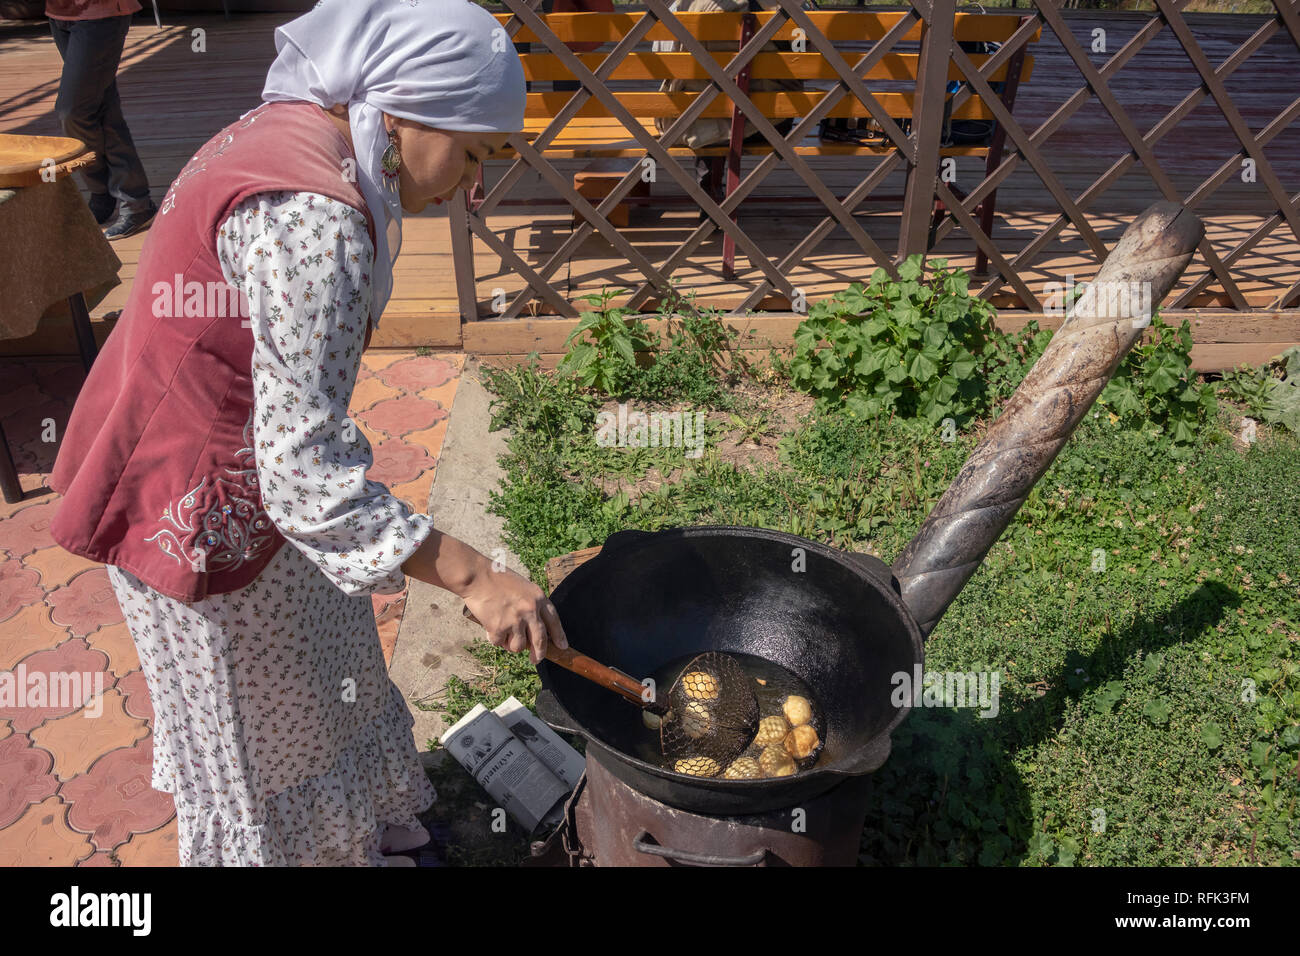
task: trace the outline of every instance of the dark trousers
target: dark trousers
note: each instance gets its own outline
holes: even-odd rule
[[[132,16],[124,15],[99,19],[71,21],[49,18],[54,39],[64,63],[55,107],[66,136],[81,140],[97,154],[95,161],[79,171],[92,194],[110,194],[122,204],[120,211],[144,211],[151,203],[146,174],[133,142],[123,113],[116,80],[116,75]]]

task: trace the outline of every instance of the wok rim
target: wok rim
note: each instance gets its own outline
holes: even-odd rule
[[[624,529],[635,533],[607,548],[608,542],[625,531],[612,533],[595,557],[574,568],[551,593],[552,603],[583,583],[583,578],[597,573],[594,567],[603,557],[625,557],[655,541],[709,537],[763,538],[802,547],[837,563],[882,594],[904,624],[912,643],[913,665],[924,662],[924,639],[917,623],[894,587],[897,583],[891,572],[889,587],[851,555],[876,558],[864,552],[848,552],[784,531],[736,525],[696,525],[648,531],[637,529]],[[575,719],[556,692],[551,676],[551,663],[543,659],[538,665],[539,677],[557,705],[575,725],[571,730],[638,770],[678,785],[735,795],[800,784],[809,787],[824,782],[831,786],[840,778],[872,773],[881,764],[865,769],[849,769],[843,766],[867,753],[879,750],[883,741],[886,758],[891,749],[890,740],[892,733],[910,713],[913,703],[909,700],[883,729],[863,741],[851,756],[823,767],[817,766],[787,777],[732,780],[721,776],[701,777],[679,773],[647,762],[625,752]],[[717,648],[700,648],[697,653]]]

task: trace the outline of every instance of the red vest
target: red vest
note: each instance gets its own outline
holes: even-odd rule
[[[252,331],[246,326],[247,300],[225,281],[214,248],[217,230],[241,201],[254,194],[272,191],[312,191],[341,201],[366,215],[373,243],[373,220],[358,186],[344,177],[356,159],[345,138],[317,105],[301,102],[268,103],[220,131],[197,152],[170,187],[144,243],[128,302],[81,388],[48,483],[64,497],[50,526],[54,539],[68,551],[127,570],[159,592],[187,603],[250,585],[286,541],[262,508],[253,442]]]

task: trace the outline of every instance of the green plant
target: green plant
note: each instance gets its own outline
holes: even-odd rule
[[[589,430],[595,416],[596,400],[585,393],[574,379],[547,374],[540,368],[538,352],[528,355],[528,363],[507,368],[482,367],[481,374],[485,384],[494,396],[491,402],[492,416],[489,427],[494,430],[509,422],[524,433],[552,445],[564,433],[575,434]]]
[[[1142,425],[1149,422],[1159,427],[1178,455],[1185,456],[1200,427],[1207,422],[1214,423],[1217,404],[1212,387],[1198,383],[1190,361],[1192,339],[1189,322],[1185,319],[1178,328],[1163,323],[1157,312],[1152,319],[1150,339],[1134,346],[1100,396],[1099,402],[1110,407],[1118,418],[1126,424]]]
[[[986,301],[968,295],[969,276],[962,270],[948,271],[946,259],[934,260],[930,278],[923,278],[923,258],[914,254],[898,268],[898,281],[891,280],[883,269],[877,269],[866,286],[857,282],[830,299],[817,302],[795,332],[795,354],[789,366],[794,384],[817,397],[819,409],[842,404],[856,417],[869,418],[891,410],[906,418],[920,417],[935,425],[947,416],[961,423],[987,407],[989,392],[983,367],[1006,357],[989,343],[1001,344],[1001,335],[993,324],[994,310]]]
[[[980,374],[988,389],[989,403],[996,404],[1011,396],[1026,374],[1042,354],[1054,333],[1050,330],[1040,328],[1036,320],[1029,320],[1018,333],[1000,334],[990,337],[985,360],[980,370]]]
[[[721,310],[696,307],[694,293],[687,297],[665,295],[658,308],[668,333],[668,345],[656,347],[649,364],[635,369],[626,390],[628,397],[645,402],[665,402],[686,401],[694,404],[726,408],[732,404],[728,386],[737,381],[745,366],[739,351],[733,348],[738,332],[723,321]],[[678,311],[677,304],[684,299],[689,307]],[[729,354],[732,360],[730,366],[724,357]]]
[[[565,345],[571,347],[556,369],[563,374],[575,376],[583,386],[594,388],[607,395],[622,396],[627,385],[635,378],[637,366],[636,352],[648,350],[657,344],[643,321],[626,308],[608,306],[609,299],[629,291],[625,289],[609,290],[604,288],[601,293],[578,297],[599,307],[596,311],[582,311],[579,323],[566,339]],[[590,341],[573,342],[585,334]],[[631,324],[626,321],[627,315],[634,315]]]
[[[1150,440],[1151,425],[1130,429],[1100,410],[1088,415],[940,623],[927,653],[928,669],[1001,673],[1001,710],[994,720],[960,708],[918,708],[895,733],[895,753],[873,778],[875,796],[861,843],[863,861],[888,864],[1099,865],[1289,864],[1299,861],[1300,664],[1299,499],[1292,490],[1300,439],[1283,429],[1266,429],[1245,455],[1202,426],[1184,463]],[[742,467],[707,448],[699,460],[684,459],[678,449],[594,450],[589,423],[573,431],[569,418],[585,423],[593,398],[577,382],[554,386],[551,373],[527,366],[500,405],[512,431],[502,463],[506,478],[490,507],[505,520],[505,540],[541,585],[548,558],[604,539],[616,529],[731,524],[791,531],[845,550],[897,556],[979,439],[983,418],[953,434],[896,414],[863,420],[839,404],[787,424],[773,412],[770,427],[780,437],[778,461]],[[537,680],[522,658],[484,647],[478,675],[448,686],[446,709],[455,716],[476,702],[495,703],[508,693],[529,701]],[[1029,328],[994,341],[989,352],[1009,390],[1049,335]],[[736,415],[754,424],[786,399],[777,388],[748,391]],[[652,463],[665,480],[644,481]]]
[[[1285,376],[1271,391],[1264,412],[1264,421],[1283,425],[1294,433],[1300,434],[1300,345],[1289,349],[1283,353],[1282,359]]]
[[[1279,424],[1296,433],[1300,433],[1300,346],[1294,346],[1283,353],[1276,363],[1277,368],[1267,364],[1255,369],[1244,366],[1223,373],[1220,388],[1228,399],[1245,404],[1253,416],[1271,424]]]
[[[738,429],[741,433],[737,439],[739,444],[756,442],[771,432],[769,413],[762,409],[744,415],[733,413],[728,417],[731,427]]]

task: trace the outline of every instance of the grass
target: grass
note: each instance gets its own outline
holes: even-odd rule
[[[1299,860],[1297,757],[1300,747],[1299,498],[1294,493],[1300,445],[1293,433],[1262,427],[1249,447],[1232,438],[1243,413],[1222,394],[1218,418],[1198,435],[1190,457],[1174,458],[1156,430],[1114,422],[1102,408],[1091,412],[928,640],[928,669],[1001,672],[1001,711],[990,720],[969,709],[917,709],[896,735],[892,758],[874,776],[872,804],[861,847],[863,862],[880,864],[1121,865],[1293,864]],[[729,383],[726,400],[710,406],[709,438],[702,458],[688,459],[681,448],[599,448],[594,439],[596,413],[615,403],[533,365],[485,374],[496,397],[494,425],[510,427],[504,482],[489,506],[505,520],[506,541],[542,586],[547,559],[601,541],[617,529],[727,523],[789,531],[842,548],[896,556],[962,464],[987,422],[977,420],[947,443],[936,430],[898,419],[859,421],[842,412],[777,415],[794,397],[778,360]],[[453,720],[476,703],[492,706],[512,693],[531,705],[538,684],[526,658],[482,645],[475,652],[483,671],[451,682],[445,706]],[[704,383],[677,382],[677,397],[710,394]]]

